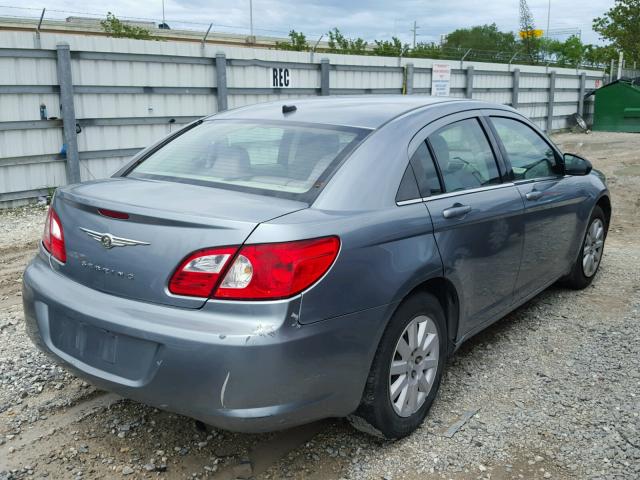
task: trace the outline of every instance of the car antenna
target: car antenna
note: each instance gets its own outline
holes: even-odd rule
[[[282,108],[282,113],[285,114],[289,113],[294,112],[298,109],[297,108],[295,105],[283,105]]]

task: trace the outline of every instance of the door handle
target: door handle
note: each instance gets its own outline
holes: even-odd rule
[[[533,190],[525,194],[526,199],[530,201],[535,201],[540,199],[543,195],[543,193],[537,190]]]
[[[461,217],[469,213],[472,209],[472,207],[468,205],[462,205],[457,203],[452,206],[442,211],[444,218],[449,219]]]

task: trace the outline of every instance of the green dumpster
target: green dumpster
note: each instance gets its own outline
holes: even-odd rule
[[[640,132],[640,87],[636,82],[640,83],[640,79],[631,80],[629,79],[620,79],[604,86],[592,92],[595,96],[595,101],[593,125],[593,131],[636,132]]]

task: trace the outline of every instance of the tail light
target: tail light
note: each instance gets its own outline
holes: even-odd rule
[[[43,236],[43,244],[46,250],[50,252],[52,256],[61,262],[66,262],[66,251],[64,239],[64,234],[62,224],[57,214],[54,209],[50,207],[47,214]]]
[[[173,275],[169,284],[169,291],[174,294],[179,295],[201,297],[209,297],[215,287],[219,283],[219,278],[225,267],[237,251],[237,247],[223,247],[221,248],[201,250],[192,254],[183,261]]]
[[[170,292],[182,295],[241,300],[269,300],[287,298],[298,294],[318,281],[328,270],[336,259],[341,243],[336,236],[308,240],[243,246],[237,252],[237,247],[230,247],[200,251],[193,254],[183,261],[172,277],[169,286]]]
[[[103,216],[112,218],[117,219],[125,220],[129,219],[129,214],[122,212],[106,209],[99,208],[98,213]]]

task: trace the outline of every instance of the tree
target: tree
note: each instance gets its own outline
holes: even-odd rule
[[[550,39],[541,39],[541,47],[546,53],[548,57],[553,60],[559,65],[564,66],[577,66],[581,64],[584,58],[586,49],[587,46],[583,45],[579,37],[574,34],[563,42],[558,40]]]
[[[409,49],[409,45],[405,43],[404,45],[397,37],[392,37],[392,41],[381,41],[375,40],[375,45],[372,50],[374,55],[385,56],[401,57],[406,55]]]
[[[336,53],[362,55],[366,53],[367,43],[362,38],[348,39],[341,33],[337,27],[328,32],[329,40],[329,52]]]
[[[309,46],[307,42],[306,37],[303,33],[292,30],[289,33],[290,42],[276,42],[275,47],[277,49],[283,50],[300,51],[309,51]]]
[[[640,61],[640,0],[615,0],[614,6],[601,17],[598,17],[593,20],[593,30],[600,34],[601,38],[611,41],[615,48],[624,52],[628,60],[636,62]]]
[[[154,39],[149,30],[139,26],[131,25],[123,22],[110,12],[108,12],[106,19],[101,21],[100,23],[104,31],[111,36],[118,38],[149,39]]]
[[[442,58],[442,50],[440,46],[435,43],[420,42],[416,44],[415,48],[411,49],[406,55],[408,57],[437,59]]]
[[[584,55],[584,62],[589,65],[600,68],[601,67],[609,67],[611,59],[617,59],[618,55],[615,48],[611,45],[604,46],[586,45]]]
[[[474,26],[470,28],[466,28],[458,29],[447,35],[443,47],[448,48],[462,48],[467,49],[471,48],[475,50],[502,51],[511,52],[516,50],[516,40],[512,32],[501,32],[495,23],[488,25]]]
[[[526,0],[520,0],[520,29],[521,43],[523,50],[527,57],[533,61],[537,60],[537,57],[540,50],[540,40],[536,35],[536,31],[532,16],[527,3]]]

